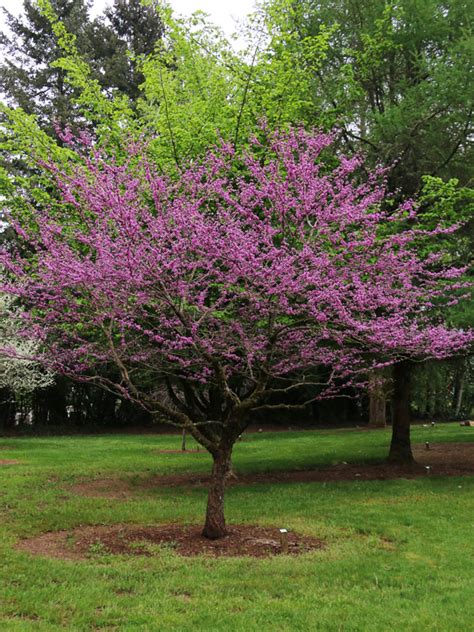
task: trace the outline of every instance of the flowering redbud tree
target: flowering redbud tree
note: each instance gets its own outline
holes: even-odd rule
[[[459,351],[470,337],[465,333],[446,329],[435,317],[449,290],[458,289],[461,270],[443,269],[435,255],[421,261],[414,248],[421,234],[413,226],[402,232],[397,224],[415,213],[409,203],[388,216],[380,209],[385,195],[380,173],[371,174],[361,185],[356,178],[362,159],[341,157],[331,170],[321,156],[334,139],[331,135],[294,130],[269,134],[240,157],[223,144],[199,163],[192,164],[174,181],[161,174],[145,156],[148,148],[130,145],[128,161],[119,165],[85,141],[83,145],[69,139],[83,166],[62,170],[54,165],[41,165],[56,177],[61,200],[52,208],[42,208],[31,220],[11,222],[31,254],[3,253],[3,264],[9,271],[3,290],[19,297],[30,307],[23,334],[41,341],[50,351],[43,361],[51,370],[101,383],[104,387],[133,400],[170,423],[188,431],[214,458],[203,535],[213,539],[225,535],[224,492],[233,446],[257,410],[282,406],[286,394],[320,382],[318,397],[329,396],[345,385],[358,383],[368,369],[393,363],[408,357],[441,357]]]

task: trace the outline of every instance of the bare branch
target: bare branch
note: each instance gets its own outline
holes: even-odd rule
[[[258,44],[255,48],[251,63],[247,77],[241,104],[237,118],[235,134],[234,139],[234,149],[238,148],[237,147],[238,139],[240,128],[241,121],[247,98],[248,91],[255,64],[257,53],[259,49]]]

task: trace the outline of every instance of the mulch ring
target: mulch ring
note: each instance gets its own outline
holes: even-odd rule
[[[182,556],[191,557],[201,555],[216,557],[229,557],[248,556],[262,558],[282,554],[279,529],[246,525],[233,525],[227,528],[229,532],[226,537],[216,540],[209,540],[201,535],[202,526],[165,525],[155,526],[112,525],[114,526],[87,526],[68,531],[49,532],[20,542],[16,548],[34,555],[76,560],[111,554],[139,556],[152,556],[161,551],[171,550]],[[297,555],[324,548],[324,541],[310,536],[304,536],[288,532],[288,555]]]
[[[413,478],[431,476],[465,476],[474,475],[474,442],[470,443],[456,443],[430,444],[428,451],[424,444],[415,445],[413,451],[417,462],[409,465],[398,465],[386,463],[358,465],[341,462],[329,467],[310,470],[299,470],[253,473],[240,473],[228,479],[228,486],[273,483],[296,483],[319,482],[385,480],[401,478]],[[169,476],[155,476],[139,479],[100,479],[80,482],[68,487],[68,491],[84,496],[118,499],[130,498],[138,491],[158,488],[183,486],[204,487],[209,484],[209,475],[192,473]]]

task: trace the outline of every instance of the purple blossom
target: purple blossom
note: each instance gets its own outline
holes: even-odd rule
[[[439,358],[458,353],[472,341],[472,332],[451,330],[436,321],[432,306],[442,301],[451,306],[457,299],[453,291],[464,287],[461,269],[441,267],[439,257],[418,258],[415,246],[421,236],[438,235],[449,228],[425,232],[416,227],[416,211],[412,202],[404,202],[395,215],[400,219],[408,213],[411,223],[403,232],[390,232],[391,218],[382,209],[384,171],[375,171],[362,185],[355,179],[362,157],[343,158],[331,173],[321,161],[321,152],[331,144],[335,136],[294,129],[269,135],[266,161],[260,161],[258,145],[240,158],[225,144],[183,171],[178,182],[162,176],[146,158],[146,146],[133,145],[130,159],[121,165],[94,148],[90,138],[74,139],[67,129],[61,136],[83,159],[72,175],[54,164],[44,165],[56,177],[64,215],[45,207],[38,212],[36,226],[10,218],[15,231],[36,252],[33,260],[16,252],[4,251],[0,259],[10,278],[1,290],[26,300],[31,309],[22,334],[44,342],[49,350],[42,360],[55,370],[79,376],[107,363],[119,368],[122,378],[120,389],[130,392],[134,374],[158,381],[171,375],[202,383],[235,378],[256,382],[303,373],[316,365],[330,367],[334,378],[328,391],[334,393],[335,384],[357,383],[359,373],[371,366],[382,366],[406,357]]]

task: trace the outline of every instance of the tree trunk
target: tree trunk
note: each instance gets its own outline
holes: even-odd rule
[[[455,409],[454,412],[454,417],[459,419],[461,412],[464,392],[465,374],[465,369],[466,363],[463,359],[460,366],[457,370],[455,376],[455,381],[454,404]]]
[[[385,378],[381,370],[376,370],[371,372],[369,379],[369,426],[374,427],[386,427],[386,407],[385,382]]]
[[[392,437],[389,455],[389,461],[399,463],[410,463],[414,462],[411,446],[410,435],[410,390],[411,364],[407,361],[403,361],[395,365],[393,373],[394,390],[393,397],[393,408]]]
[[[461,377],[458,389],[456,400],[455,413],[454,411],[455,418],[459,418],[461,414],[462,405],[463,401],[464,387],[464,379]]]
[[[14,395],[8,388],[2,388],[0,391],[0,430],[5,431],[14,429],[15,425],[15,416],[16,408]]]
[[[231,448],[221,449],[213,455],[213,465],[211,477],[211,481],[208,493],[208,499],[205,524],[202,535],[210,539],[217,539],[227,535],[224,512],[224,499],[226,480],[231,468]]]

